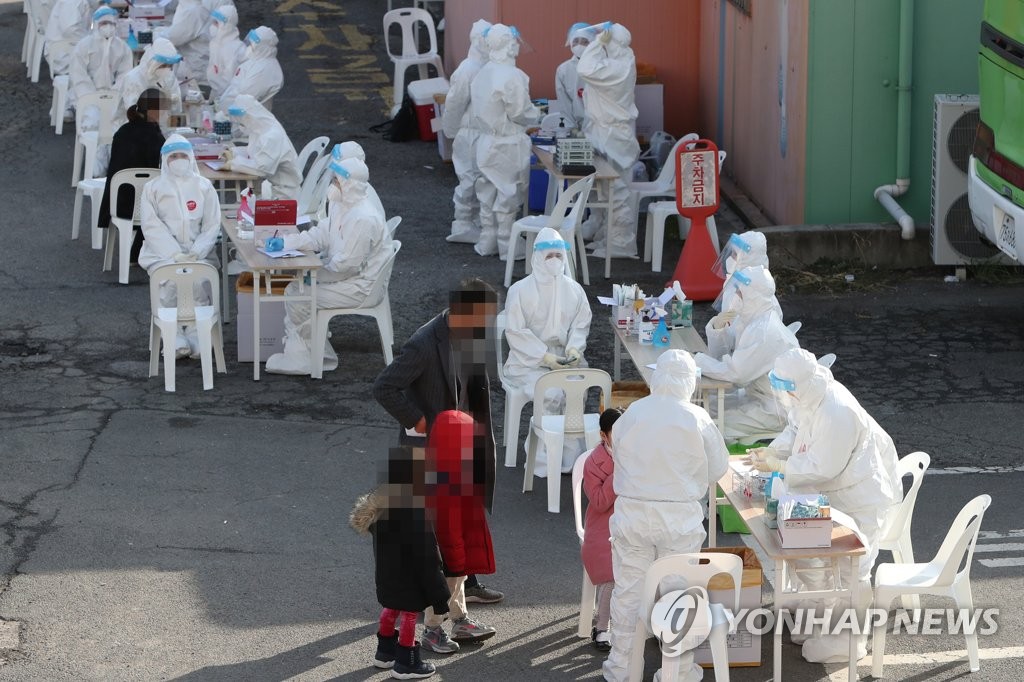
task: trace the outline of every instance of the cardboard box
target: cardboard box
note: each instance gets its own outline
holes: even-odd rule
[[[236,286],[237,315],[235,324],[237,335],[237,354],[239,362],[252,362],[254,358],[253,337],[252,333],[253,323],[253,278],[251,272],[243,272],[237,277]],[[264,362],[274,353],[283,352],[285,306],[283,301],[261,302],[260,319],[260,362]],[[272,292],[278,296],[284,293],[285,283],[275,283],[272,287]]]
[[[646,397],[650,394],[650,389],[644,381],[616,381],[612,383],[612,389],[609,404],[606,406],[602,405],[602,411],[607,408],[617,408],[624,409],[637,400]]]
[[[781,548],[786,549],[817,548],[831,548],[832,518],[809,518],[783,519],[779,517],[777,530]]]
[[[744,565],[740,589],[740,609],[756,609],[761,607],[763,574],[761,565],[754,551],[747,547],[702,548],[701,552],[738,554],[742,557]],[[761,665],[761,635],[749,632],[740,621],[736,633],[728,635],[727,639],[730,667],[752,667]],[[731,610],[734,606],[731,577],[723,575],[713,577],[708,586],[710,602],[722,604]],[[694,659],[697,664],[707,668],[714,667],[709,643],[705,641],[694,652]]]
[[[636,123],[636,134],[643,144],[649,142],[654,132],[664,130],[664,107],[663,103],[664,85],[660,83],[653,83],[649,84],[639,84],[635,86],[635,104],[638,110],[638,117]]]

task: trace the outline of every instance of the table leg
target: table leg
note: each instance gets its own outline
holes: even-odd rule
[[[312,322],[312,330],[316,331],[317,311],[318,313],[317,302],[317,274],[315,270],[310,270],[310,304],[311,308],[310,319]],[[311,359],[311,378],[322,378],[322,371],[318,377],[314,366],[313,368]],[[317,338],[315,337],[312,343],[318,343]],[[324,350],[319,349],[321,353]]]
[[[785,582],[785,561],[777,559],[775,563],[775,601],[776,623],[773,636],[773,678],[774,682],[782,682],[782,629],[779,625],[779,619],[782,608],[782,601],[780,598]]]
[[[228,273],[228,239],[226,235],[222,233],[220,237],[221,245],[221,264],[222,268],[221,285],[221,293],[222,299],[220,315],[223,324],[229,324],[231,319],[229,289],[230,291],[230,276]]]
[[[718,410],[717,415],[718,427],[721,433],[724,435],[725,429],[725,395],[726,391],[724,387],[719,387],[717,390],[717,406]]]
[[[855,607],[858,603],[859,579],[859,556],[851,556],[850,559],[851,568],[849,577],[850,583],[850,603],[851,607]],[[857,646],[858,638],[854,632],[850,636],[849,653],[848,680],[852,682],[858,679],[857,670]]]
[[[610,279],[611,265],[611,258],[610,254],[611,248],[611,232],[614,221],[614,204],[612,200],[612,196],[613,188],[612,183],[615,181],[609,181],[606,194],[608,207],[606,213],[607,218],[606,235],[605,262],[605,279]]]
[[[615,381],[619,381],[621,377],[621,356],[623,347],[622,346],[621,340],[617,333],[613,332],[615,338],[613,356],[614,354],[613,374],[613,378]]]
[[[709,548],[716,548],[717,524],[717,482],[713,482],[709,488],[708,503],[709,513],[708,515],[709,519],[708,534]]]
[[[253,340],[254,358],[253,377],[254,381],[260,380],[260,362],[261,358],[260,329],[261,289],[261,272],[255,269],[253,272],[254,290],[253,297]]]

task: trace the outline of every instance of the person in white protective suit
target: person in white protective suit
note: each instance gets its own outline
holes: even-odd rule
[[[514,65],[519,49],[518,30],[498,23],[485,32],[488,60],[471,83],[468,125],[480,131],[476,146],[476,164],[480,174],[475,183],[480,209],[481,235],[474,248],[479,255],[486,256],[497,254],[503,261],[507,254],[512,226],[516,218],[528,177],[531,142],[525,131],[526,126],[537,121],[540,113],[529,97],[529,77]]]
[[[670,349],[659,356],[650,384],[651,395],[632,403],[616,423],[612,436],[613,444],[615,507],[609,523],[615,584],[611,600],[611,651],[603,666],[604,679],[614,682],[627,681],[628,665],[646,572],[655,559],[671,554],[699,552],[706,535],[702,499],[728,469],[728,454],[724,440],[706,410],[690,402],[697,384],[697,366],[688,352]],[[693,665],[683,680],[701,680],[700,668]]]
[[[735,271],[748,267],[762,267],[769,270],[769,264],[766,239],[763,233],[751,230],[742,234],[732,234],[726,244],[722,248],[718,257],[712,267],[713,272],[723,279],[728,280]],[[719,312],[728,307],[725,299],[736,291],[734,287],[724,287],[718,298],[713,302],[712,307]],[[773,307],[781,319],[785,318],[777,298],[773,296]]]
[[[636,257],[636,218],[631,210],[628,184],[632,179],[632,168],[640,153],[635,128],[638,111],[635,105],[636,64],[634,53],[630,48],[631,34],[621,23],[606,26],[582,53],[576,70],[584,86],[584,101],[585,115],[583,131],[597,152],[604,156],[620,176],[610,185],[614,222],[609,226],[603,212],[592,213],[590,220],[600,221],[602,225],[595,235],[593,255],[603,257],[607,247],[613,257]]]
[[[139,96],[147,89],[155,88],[161,91],[167,101],[169,113],[180,113],[182,109],[181,91],[174,67],[182,60],[172,42],[158,37],[144,52],[138,65],[126,74],[122,80],[120,89],[121,103],[119,118],[123,118],[124,112],[138,101]]]
[[[118,89],[121,80],[133,67],[132,51],[125,42],[115,35],[118,12],[107,6],[101,6],[92,14],[93,30],[79,42],[72,53],[69,70],[69,107],[80,98],[95,91]],[[96,130],[99,125],[99,109],[91,106],[91,111],[82,112],[82,130]]]
[[[219,111],[226,111],[240,95],[249,95],[269,108],[268,102],[282,89],[284,79],[282,70],[277,58],[278,37],[272,29],[261,25],[247,34],[246,41],[247,45],[243,58],[229,84],[217,104]]]
[[[825,493],[832,508],[852,517],[868,551],[859,559],[859,576],[850,576],[845,565],[840,566],[840,580],[846,587],[852,578],[860,581],[857,609],[863,612],[871,603],[870,573],[878,554],[879,535],[890,508],[902,500],[902,486],[897,471],[897,453],[892,439],[827,368],[819,364],[811,353],[801,349],[791,349],[778,357],[769,376],[773,387],[788,407],[788,423],[784,432],[767,447],[752,451],[752,461],[760,470],[784,472],[787,491],[797,493]],[[847,661],[849,657],[849,632],[842,634],[816,634],[803,643],[802,656],[810,662],[831,663]],[[811,590],[832,588],[832,571],[819,562],[823,570],[798,574],[799,580]],[[834,600],[823,605],[833,607],[834,621],[838,620],[842,609],[849,606],[849,600]],[[857,655],[866,655],[866,636],[859,635]]]
[[[283,127],[273,115],[251,95],[239,95],[228,112],[234,124],[241,133],[248,136],[248,146],[244,152],[236,152],[230,149],[226,152],[224,169],[238,171],[263,177],[271,182],[273,199],[297,199],[302,181],[297,154]]]
[[[319,252],[325,267],[318,273],[317,308],[355,308],[365,303],[367,294],[380,276],[387,260],[393,252],[392,241],[387,233],[384,214],[376,208],[367,196],[369,173],[363,162],[353,158],[330,164],[335,179],[329,189],[330,219],[306,231],[284,237],[284,248]],[[311,341],[315,320],[311,320],[308,302],[286,302],[284,351],[267,358],[266,372],[286,374],[309,374],[311,370]],[[328,340],[324,349],[324,371],[337,369],[338,359]],[[286,296],[301,294],[300,282],[292,282],[285,290]]]
[[[205,78],[210,51],[209,23],[210,11],[198,0],[180,0],[169,27],[156,30],[153,36],[165,38],[175,45],[182,57],[182,64],[179,68],[179,78],[184,79],[193,78],[200,80]]]
[[[72,53],[79,42],[88,34],[93,11],[89,0],[56,0],[51,9],[46,24],[44,35],[44,54],[52,76],[68,73]]]
[[[365,152],[361,145],[354,141],[345,141],[332,147],[331,156],[334,163],[338,163],[346,159],[354,158],[364,163],[366,162]],[[367,180],[366,187],[367,198],[371,203],[375,210],[381,214],[387,216],[378,194],[372,185]],[[324,175],[323,181],[329,183],[333,181],[333,174],[329,172]]]
[[[566,45],[572,51],[572,57],[559,65],[556,70],[555,81],[556,97],[562,112],[571,116],[579,128],[583,128],[585,117],[585,111],[583,99],[583,85],[578,76],[577,67],[581,56],[587,47],[596,38],[596,33],[587,23],[574,23],[568,31]]]
[[[509,287],[506,304],[506,336],[509,346],[509,354],[504,365],[505,378],[510,383],[523,388],[531,400],[543,399],[546,412],[558,414],[564,412],[564,395],[559,390],[558,395],[534,396],[534,386],[539,377],[553,369],[587,366],[583,357],[592,319],[590,304],[583,289],[568,273],[569,246],[553,228],[543,228],[537,235],[532,256],[532,274]],[[576,456],[586,449],[575,439],[566,439],[561,456],[561,472],[571,472]],[[547,477],[547,461],[543,444],[538,444],[534,475]]]
[[[210,13],[209,40],[209,59],[206,71],[206,80],[211,87],[210,101],[219,101],[222,97],[243,58],[246,49],[239,37],[237,9],[231,4],[219,6]]]
[[[206,262],[217,267],[215,248],[220,231],[220,206],[217,194],[211,182],[200,176],[191,144],[182,136],[173,133],[166,141],[161,150],[161,175],[145,185],[140,201],[141,227],[145,240],[141,249],[138,262],[150,275],[158,266],[180,262]],[[199,345],[195,325],[182,326],[176,340],[176,357],[199,357]],[[161,306],[172,307],[176,303],[176,292],[173,286],[165,281],[160,288]],[[194,293],[197,305],[210,305],[213,293],[204,285],[197,285]]]
[[[784,352],[800,346],[795,335],[786,328],[775,309],[775,281],[764,267],[749,267],[735,272],[725,286],[736,290],[726,297],[729,306],[710,320],[706,328],[709,353],[698,353],[694,359],[705,377],[731,382],[740,390],[727,394],[724,437],[731,441],[750,442],[779,434],[786,425],[785,415],[775,397],[767,376],[776,358]]]
[[[470,48],[467,56],[450,76],[450,85],[445,101],[445,107],[442,117],[443,134],[452,139],[452,162],[459,181],[453,193],[454,217],[447,241],[476,244],[480,238],[480,208],[475,187],[480,174],[476,157],[480,130],[474,127],[469,110],[472,81],[488,61],[488,51],[485,44],[484,34],[493,24],[484,20],[476,20],[470,30]]]

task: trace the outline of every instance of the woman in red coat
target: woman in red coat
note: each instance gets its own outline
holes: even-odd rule
[[[584,538],[581,549],[581,556],[584,567],[592,583],[596,586],[598,607],[592,637],[595,647],[602,651],[610,651],[610,638],[608,632],[611,593],[614,586],[610,541],[609,520],[613,512],[616,497],[613,487],[612,426],[622,413],[618,408],[604,410],[599,420],[601,443],[592,451],[584,465],[583,476],[583,488],[588,500],[584,526]]]
[[[468,574],[491,574],[495,572],[495,562],[490,532],[486,517],[485,429],[467,413],[449,409],[438,414],[431,427],[426,448],[426,470],[435,474],[433,493],[428,498],[428,505],[434,516],[434,527],[451,596],[448,604],[452,627],[450,639],[457,643],[463,641],[479,641],[493,637],[496,629],[469,619],[465,599],[465,581]],[[440,653],[453,653],[458,647],[451,647],[441,628],[444,616],[429,608],[424,615],[424,640],[433,651]]]

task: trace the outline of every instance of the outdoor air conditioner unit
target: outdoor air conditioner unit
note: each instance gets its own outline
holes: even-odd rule
[[[931,241],[933,262],[937,265],[963,265],[987,262],[1008,262],[997,247],[983,240],[973,221],[968,200],[968,165],[979,121],[979,99],[977,95],[961,95],[935,94],[932,179],[931,190]]]

